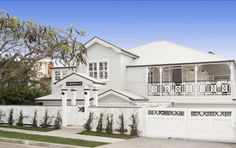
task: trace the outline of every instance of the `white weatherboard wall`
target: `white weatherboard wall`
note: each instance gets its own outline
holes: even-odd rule
[[[148,74],[147,67],[129,67],[131,68],[127,68],[126,84],[127,90],[135,93],[141,96],[146,96],[148,95],[147,91],[148,93],[148,84],[147,80],[148,78]]]
[[[146,109],[146,115],[145,136],[150,137],[163,137],[167,138],[169,137],[180,138],[201,139],[208,140],[225,141],[236,142],[236,118],[235,109],[223,108],[225,109],[213,108],[156,108],[152,108],[150,107]],[[192,116],[191,113],[194,112],[231,112],[231,116]],[[155,114],[147,114],[150,110],[155,112]],[[169,115],[168,112],[170,112],[175,115]],[[177,117],[176,113],[183,114],[178,116]],[[165,114],[160,114],[161,111]]]

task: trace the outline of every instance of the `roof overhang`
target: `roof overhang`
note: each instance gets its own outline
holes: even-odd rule
[[[125,67],[144,67],[159,66],[178,66],[185,65],[189,65],[200,64],[198,65],[205,64],[217,64],[228,63],[232,63],[233,61],[234,65],[236,65],[235,60],[225,60],[223,61],[214,61],[198,62],[191,62],[187,63],[189,62],[183,63],[173,63],[161,64],[157,64],[141,65],[128,65]]]
[[[139,96],[137,95],[127,91],[122,91],[111,89],[108,90],[98,95],[99,96],[98,99],[100,99],[106,96],[111,95],[111,94],[123,99],[129,101],[148,101],[148,99],[143,98],[145,97]]]
[[[96,79],[85,74],[80,73],[76,73],[74,72],[60,80],[54,83],[57,86],[64,84],[68,81],[70,81],[71,83],[72,80],[71,80],[73,76],[73,82],[74,81],[77,81],[77,78],[81,80],[81,81],[93,86],[98,87],[106,85],[106,83],[102,81]]]
[[[117,46],[102,39],[98,37],[95,37],[93,38],[86,43],[84,45],[85,48],[89,48],[91,46],[95,43],[101,44],[103,46],[110,48],[112,48],[115,52],[123,54],[135,59],[138,58],[139,58],[139,56],[130,52],[127,51]]]

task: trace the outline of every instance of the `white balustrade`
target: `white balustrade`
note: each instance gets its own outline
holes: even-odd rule
[[[196,92],[195,91],[195,82],[184,82],[180,83],[166,82],[162,82],[162,84],[158,83],[149,83],[149,96],[193,96],[197,92],[198,97],[199,96],[206,95],[230,95],[231,93],[230,81],[219,81],[215,82],[205,81],[203,82],[198,82],[197,84],[197,88]],[[160,94],[161,91],[161,95]]]

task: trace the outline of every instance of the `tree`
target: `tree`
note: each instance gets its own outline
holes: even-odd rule
[[[86,50],[82,43],[79,42],[79,37],[84,36],[86,32],[82,31],[79,31],[73,27],[68,27],[68,29],[58,29],[50,26],[37,24],[31,21],[22,21],[18,18],[14,16],[10,16],[7,12],[1,10],[0,15],[0,80],[0,86],[5,87],[21,87],[23,85],[27,86],[32,83],[30,78],[36,74],[37,74],[37,70],[39,61],[46,58],[53,60],[57,63],[61,63],[63,65],[69,66],[73,65],[86,64],[87,51]]]

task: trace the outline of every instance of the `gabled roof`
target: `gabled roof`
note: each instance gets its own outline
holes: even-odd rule
[[[186,47],[179,45],[166,41],[156,41],[158,42],[153,42],[131,49],[130,50],[130,51],[136,54],[140,57],[132,62],[129,66],[146,65],[159,65],[166,64],[185,63],[193,63],[204,62],[225,61],[229,60],[214,54],[202,52],[203,51],[196,50]]]
[[[139,57],[139,56],[136,55],[117,46],[102,39],[98,37],[94,37],[86,43],[84,44],[85,48],[87,48],[94,44],[94,43],[98,43],[106,47],[108,47],[112,48],[115,52],[124,54],[125,55],[129,56],[135,59]]]
[[[74,72],[72,73],[71,74],[56,82],[53,84],[59,84],[63,82],[61,81],[65,81],[65,80],[70,78],[70,77],[74,75],[78,77],[89,81],[94,84],[100,85],[104,85],[107,83],[104,83],[104,82],[89,76],[85,74],[76,72],[77,73]]]
[[[110,89],[104,92],[99,94],[99,99],[111,94],[115,95],[119,97],[125,98],[126,100],[135,101],[147,101],[149,100],[143,97],[133,93],[125,90],[120,90]]]

